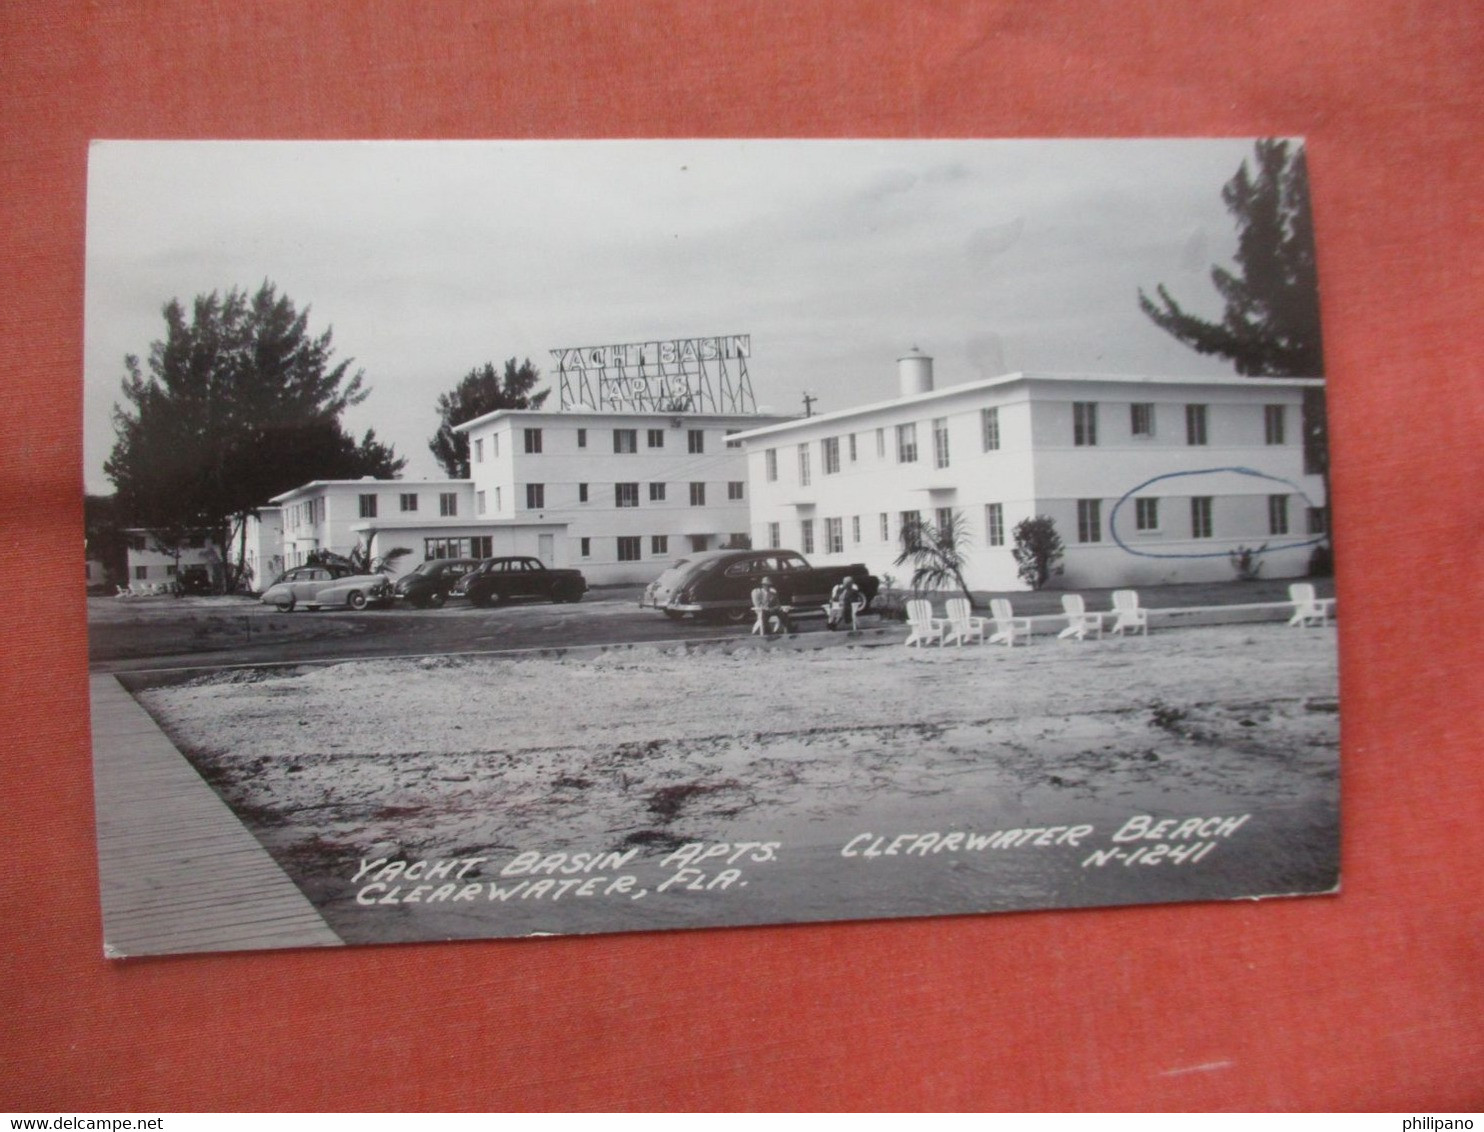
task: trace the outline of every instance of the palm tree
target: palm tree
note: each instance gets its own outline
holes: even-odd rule
[[[909,583],[914,591],[942,588],[950,582],[956,585],[973,607],[974,601],[963,575],[969,559],[970,534],[964,516],[955,509],[945,523],[935,525],[926,522],[919,516],[905,522],[901,532],[902,549],[895,561],[896,565],[910,564],[914,570]]]

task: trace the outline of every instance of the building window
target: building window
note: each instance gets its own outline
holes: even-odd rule
[[[946,417],[933,420],[934,464],[935,468],[945,468],[949,466],[949,438]]]
[[[778,471],[777,450],[769,448],[765,452],[765,477],[768,482],[776,482],[778,478]]]
[[[664,555],[668,554],[668,535],[655,535],[651,537],[651,555]]]
[[[613,450],[615,454],[633,454],[637,452],[637,429],[614,429],[613,434]]]
[[[165,568],[166,577],[173,577],[177,575],[178,567],[174,564],[167,564]]]
[[[492,458],[498,459],[500,454],[500,443],[499,433],[491,435],[490,439],[491,443],[491,454]]]
[[[1212,497],[1191,497],[1191,516],[1192,538],[1199,539],[1213,538],[1212,507]]]
[[[470,557],[483,558],[488,558],[493,556],[492,536],[476,536],[471,539],[471,552]]]
[[[524,430],[524,451],[528,454],[538,454],[542,452],[542,430],[538,428],[528,428]]]
[[[1130,422],[1131,434],[1136,437],[1143,437],[1148,438],[1154,436],[1154,405],[1150,403],[1132,403],[1130,407]]]
[[[1074,418],[1074,446],[1097,446],[1097,404],[1090,402],[1073,402]]]
[[[981,409],[981,425],[982,449],[986,452],[1000,449],[1000,435],[998,407]]]
[[[143,581],[147,579],[147,566],[141,565],[134,566],[134,580]]]
[[[1155,498],[1140,497],[1135,499],[1136,509],[1136,530],[1143,532],[1152,532],[1159,530],[1158,506],[1159,500]]]
[[[526,488],[526,506],[528,510],[544,510],[544,484],[536,483],[527,483]]]
[[[486,513],[486,495],[485,491],[478,491],[476,494],[476,500],[477,514],[482,515]]]
[[[810,555],[814,553],[814,523],[812,519],[801,520],[801,548],[803,554]]]
[[[403,512],[416,512],[418,509],[418,497],[416,493],[400,493],[400,510]]]
[[[377,496],[373,494],[360,494],[359,499],[359,517],[363,519],[377,517]]]
[[[918,511],[902,511],[899,516],[899,528],[904,548],[909,549],[917,549],[920,545],[921,526]]]
[[[621,562],[628,561],[639,561],[642,557],[642,536],[619,536],[617,540],[617,560]]]
[[[1326,533],[1327,524],[1325,510],[1319,507],[1307,507],[1306,512],[1306,525],[1307,533],[1311,535],[1322,535]]]
[[[885,542],[890,542],[889,519],[888,513],[882,512],[879,516],[879,523],[880,541]]]
[[[424,556],[427,561],[454,558],[487,558],[492,556],[492,536],[487,536],[428,538],[424,540],[425,548]]]
[[[663,429],[659,428],[647,429],[647,447],[651,449],[660,449],[664,447],[664,442],[665,434]]]
[[[705,506],[706,502],[706,484],[703,482],[691,482],[689,486],[690,502],[690,506]]]
[[[1101,501],[1097,499],[1082,499],[1077,501],[1078,519],[1078,543],[1095,543],[1101,541],[1101,523],[1100,519]]]
[[[579,553],[581,558],[589,558],[591,554],[591,539],[588,537],[582,537],[579,541]]]
[[[453,517],[457,516],[457,506],[458,498],[456,493],[446,493],[440,493],[439,499],[440,511],[440,517]]]
[[[826,553],[838,554],[843,552],[843,520],[839,518],[826,518],[825,524]]]
[[[878,428],[875,433],[876,439],[877,459],[884,459],[886,455],[886,449],[885,432],[884,428]]]
[[[915,463],[917,458],[916,422],[896,426],[897,463]]]
[[[663,502],[666,498],[666,484],[663,482],[651,482],[649,485],[649,498],[651,502]]]
[[[856,434],[852,433],[848,437],[848,458],[851,463],[857,462],[857,438]]]
[[[741,501],[744,497],[744,481],[729,481],[728,486],[728,497],[729,501]]]
[[[777,549],[781,547],[781,530],[779,522],[771,522],[767,524],[768,538],[768,546],[772,549]]]
[[[1187,444],[1193,446],[1203,446],[1207,444],[1207,406],[1203,404],[1187,404],[1186,409],[1186,420]]]
[[[584,427],[577,430],[577,448],[587,448],[587,431]]]
[[[474,463],[483,463],[483,448],[484,450],[483,438],[476,438],[474,441]]]
[[[1285,495],[1268,495],[1268,517],[1269,533],[1273,535],[1285,535],[1289,533],[1288,509],[1289,503],[1289,497]]]
[[[704,430],[692,429],[688,431],[688,452],[691,454],[700,454],[704,453]]]
[[[852,534],[852,543],[858,545],[861,541],[861,523],[860,516],[852,516],[851,524]]]
[[[1005,545],[1003,505],[999,503],[986,504],[985,518],[988,546],[996,547]]]
[[[729,448],[736,448],[740,447],[740,443],[731,438],[741,430],[733,428],[725,430],[725,446]]]
[[[936,527],[941,536],[952,529],[953,522],[954,510],[950,507],[946,508],[937,508],[935,512]]]
[[[810,461],[809,447],[807,443],[798,445],[797,451],[798,455],[799,481],[801,486],[809,486],[811,482]]]
[[[584,482],[578,484],[578,503],[585,504],[589,502],[589,484]]]
[[[497,486],[495,488],[495,510],[497,513],[502,511],[502,491],[501,487]]]
[[[638,482],[632,483],[615,483],[615,508],[637,508],[639,504],[639,487]]]
[[[822,440],[822,455],[823,471],[825,475],[838,474],[840,470],[840,462],[839,441],[837,437],[831,437]]]
[[[1285,405],[1264,405],[1265,442],[1267,446],[1285,445]]]

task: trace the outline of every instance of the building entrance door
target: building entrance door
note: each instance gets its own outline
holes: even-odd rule
[[[550,567],[554,565],[554,534],[539,534],[538,539],[538,557],[544,565]]]
[[[708,549],[708,542],[709,536],[705,535],[689,535],[691,552],[701,552]]]

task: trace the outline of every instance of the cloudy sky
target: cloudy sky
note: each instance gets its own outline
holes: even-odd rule
[[[426,444],[436,427],[435,400],[475,365],[528,356],[549,375],[553,348],[740,333],[751,334],[749,370],[760,409],[798,413],[806,391],[824,412],[894,395],[896,357],[914,345],[934,356],[939,387],[1015,370],[1179,374],[1231,372],[1175,343],[1140,314],[1136,291],[1164,282],[1184,304],[1208,316],[1220,312],[1208,268],[1230,258],[1235,236],[1219,190],[1253,148],[1247,140],[1163,141],[712,141],[379,143],[97,142],[90,153],[85,348],[85,472],[88,491],[111,491],[101,467],[114,441],[110,418],[127,354],[145,355],[165,328],[160,309],[170,299],[273,282],[309,315],[314,333],[332,326],[339,358],[354,358],[373,394],[345,418],[357,435],[369,426],[408,458],[407,477],[439,476]]]

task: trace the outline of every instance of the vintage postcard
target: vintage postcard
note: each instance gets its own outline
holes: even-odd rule
[[[92,717],[105,954],[115,956],[941,915],[1331,893],[1339,886],[1339,710],[1325,381],[1305,147],[1301,139],[301,143],[97,141],[89,158],[84,412]]]

